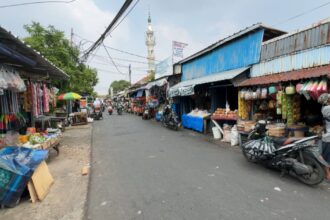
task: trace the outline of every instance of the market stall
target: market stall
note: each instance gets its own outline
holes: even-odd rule
[[[238,115],[239,119],[238,124],[238,128],[243,136],[251,130],[256,121],[263,119],[270,121],[268,127],[268,135],[276,137],[294,137],[299,138],[309,136],[313,134],[320,134],[323,130],[323,124],[321,112],[321,105],[316,101],[321,94],[328,92],[328,77],[326,73],[313,77],[307,70],[306,75],[300,74],[299,80],[292,75],[289,81],[284,78],[276,83],[270,79],[275,76],[267,76],[249,80],[241,84],[238,100],[239,104]]]
[[[168,86],[167,77],[164,77],[148,83],[145,87],[146,87],[147,91],[146,105],[150,113],[151,118],[153,118],[157,115],[156,120],[160,120],[160,116],[162,112],[162,110],[165,104],[167,99],[166,95]]]
[[[61,131],[55,127],[51,128],[51,121],[49,118],[56,106],[56,94],[58,90],[54,85],[52,79],[62,80],[69,78],[64,72],[55,66],[37,52],[14,36],[9,32],[0,27],[0,105],[0,174],[1,178],[0,185],[0,206],[11,207],[17,205],[24,190],[28,187],[32,201],[42,200],[46,196],[50,186],[53,182],[45,161],[48,156],[49,150],[53,148],[58,152],[58,147],[61,135]]]
[[[210,115],[206,110],[202,110],[194,109],[188,114],[183,114],[182,117],[182,126],[199,132],[204,132],[208,131],[205,129],[209,126],[207,124],[209,120]]]

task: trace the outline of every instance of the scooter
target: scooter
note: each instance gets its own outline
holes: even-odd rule
[[[119,103],[117,106],[117,113],[118,115],[122,115],[123,111],[123,106]]]
[[[93,116],[94,120],[98,120],[103,119],[103,117],[102,113],[101,108],[94,108],[93,112]]]
[[[108,110],[109,115],[112,115],[113,111],[113,107],[111,106],[109,106],[107,110]]]
[[[163,114],[161,119],[163,126],[164,126],[173,130],[178,130],[180,126],[180,124],[178,120],[177,116],[173,110],[172,109],[170,105],[166,105],[163,110]]]
[[[282,176],[286,174],[293,176],[305,184],[310,185],[316,185],[322,182],[324,179],[325,174],[324,167],[329,167],[329,165],[322,157],[319,152],[319,146],[322,142],[318,136],[314,136],[303,138],[277,138],[269,137],[267,133],[267,127],[266,129],[267,122],[263,121],[259,121],[254,128],[249,134],[248,141],[241,145],[242,152],[244,156],[249,162],[260,163],[272,168],[280,170]]]
[[[147,105],[146,105],[143,112],[142,117],[143,120],[146,120],[151,119],[152,115],[152,108]]]

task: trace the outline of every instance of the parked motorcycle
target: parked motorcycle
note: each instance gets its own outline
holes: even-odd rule
[[[163,114],[161,120],[163,125],[168,128],[175,130],[178,130],[180,125],[179,121],[178,120],[177,116],[173,110],[172,109],[170,105],[167,105],[163,110]]]
[[[113,110],[113,109],[111,105],[107,107],[109,108],[107,109],[110,116],[111,114],[112,116]]]
[[[281,170],[282,175],[287,174],[295,177],[307,185],[316,185],[322,182],[324,179],[325,174],[324,167],[329,167],[329,165],[322,157],[319,152],[319,145],[321,142],[319,136],[314,136],[303,138],[276,138],[267,136],[266,121],[259,121],[254,128],[249,134],[248,141],[241,145],[242,152],[246,159],[251,162],[264,164],[269,167]]]
[[[150,107],[151,106],[146,105],[143,112],[142,117],[142,119],[147,120],[152,118],[154,114],[154,108]]]

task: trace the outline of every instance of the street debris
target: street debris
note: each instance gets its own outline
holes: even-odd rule
[[[279,192],[283,191],[278,187],[274,187],[274,190]]]
[[[83,176],[88,174],[89,172],[90,166],[88,165],[86,165],[82,168],[81,173]]]

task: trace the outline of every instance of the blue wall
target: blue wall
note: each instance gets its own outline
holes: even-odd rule
[[[219,47],[208,53],[204,55],[186,63],[182,64],[182,81],[183,81],[217,73],[224,71],[235,69],[248,66],[259,62],[260,58],[261,46],[264,30],[259,30],[259,31],[249,34],[239,39]]]

